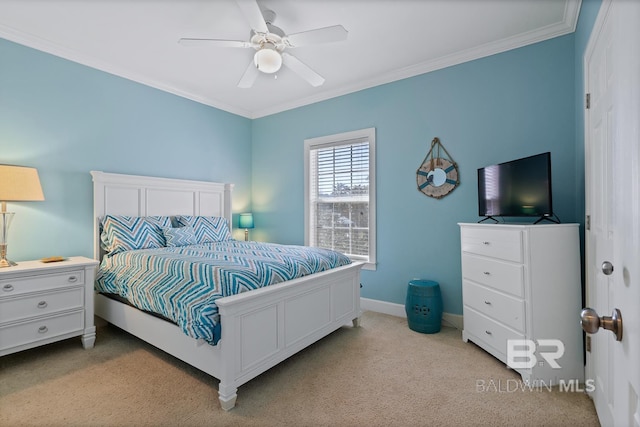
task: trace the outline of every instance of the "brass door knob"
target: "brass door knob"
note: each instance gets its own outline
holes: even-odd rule
[[[584,308],[581,312],[581,324],[584,331],[590,334],[597,333],[600,327],[611,331],[616,335],[616,341],[621,341],[623,334],[623,326],[621,313],[619,309],[614,309],[611,317],[606,316],[600,317],[594,309],[588,308]]]

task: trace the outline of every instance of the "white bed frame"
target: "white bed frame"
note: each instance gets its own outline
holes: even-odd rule
[[[360,271],[362,264],[355,263],[347,266],[217,300],[222,328],[221,338],[216,346],[204,344],[183,334],[178,326],[96,293],[95,298],[95,311],[96,315],[187,363],[219,379],[219,400],[224,411],[235,407],[238,387],[349,322],[358,327],[360,314]],[[105,214],[140,216],[185,215],[222,216],[231,221],[231,193],[234,185],[230,184],[115,174],[92,171],[94,186],[94,252],[96,259],[101,259],[103,253],[100,248],[99,221]]]

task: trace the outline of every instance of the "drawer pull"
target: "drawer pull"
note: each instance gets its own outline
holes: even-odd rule
[[[492,303],[490,301],[486,301],[485,299],[484,303],[487,305],[491,305]]]
[[[485,330],[485,334],[490,335],[492,335],[492,332],[487,330]]]
[[[41,309],[46,308],[48,304],[47,303],[46,301],[41,301],[37,304],[37,308]]]
[[[47,326],[40,326],[38,330],[39,333],[46,333],[48,330]]]
[[[488,241],[483,241],[482,243],[485,245],[490,245],[490,242]]]
[[[7,284],[3,286],[3,291],[8,292],[10,292],[14,290],[14,286],[10,284]]]
[[[77,281],[78,280],[77,276],[69,276],[68,281],[71,283],[73,283]]]
[[[488,276],[492,274],[488,271],[484,271],[486,272],[483,272],[483,274]]]

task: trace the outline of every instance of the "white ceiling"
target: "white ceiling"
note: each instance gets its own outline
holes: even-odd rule
[[[235,0],[0,0],[0,37],[249,118],[255,118],[412,76],[574,32],[581,0],[258,0],[260,6],[277,12],[275,24],[289,34],[340,24],[349,32],[346,41],[300,47],[289,51],[326,79],[324,85],[314,88],[284,66],[275,76],[261,73],[252,88],[240,89],[236,85],[253,56],[253,49],[181,46],[176,42],[183,37],[249,40],[250,28]]]

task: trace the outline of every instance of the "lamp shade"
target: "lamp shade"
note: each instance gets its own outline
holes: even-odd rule
[[[34,168],[11,165],[0,165],[0,268],[9,267],[16,265],[16,263],[6,258],[7,250],[7,239],[8,231],[15,213],[6,211],[6,202],[21,201],[42,201],[44,198],[37,170]]]
[[[44,197],[38,174],[37,169],[28,167],[9,165],[0,165],[0,201],[4,202],[11,201],[43,201]]]
[[[254,223],[253,214],[251,213],[241,213],[239,216],[239,228],[250,229],[254,228]]]

